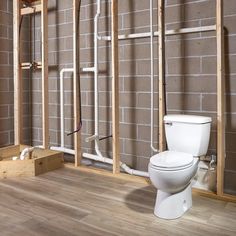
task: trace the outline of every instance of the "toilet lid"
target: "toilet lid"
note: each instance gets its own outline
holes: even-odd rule
[[[182,168],[187,167],[193,164],[194,159],[192,155],[187,153],[178,152],[172,151],[165,151],[151,157],[150,162],[153,166],[158,167],[156,168],[171,169]]]

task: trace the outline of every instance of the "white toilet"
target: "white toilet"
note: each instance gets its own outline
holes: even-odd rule
[[[154,212],[155,215],[161,218],[168,219],[175,219],[182,216],[192,205],[191,180],[196,173],[198,167],[199,157],[206,155],[209,143],[210,134],[211,118],[209,117],[185,115],[168,115],[164,117],[166,139],[167,141],[168,150],[155,155],[151,157],[149,165],[149,173],[151,181],[158,190],[156,200]]]

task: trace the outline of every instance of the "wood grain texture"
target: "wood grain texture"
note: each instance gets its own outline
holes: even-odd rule
[[[80,28],[80,18],[79,20],[80,14],[79,15],[80,8],[79,10],[80,2],[82,0],[73,0],[73,65],[74,69],[73,80],[73,102],[74,110],[73,114],[74,124],[74,130],[78,130],[78,125],[80,122],[80,110],[81,108],[79,104],[80,104],[80,97],[79,93],[80,87],[79,88],[80,72],[80,34],[79,36]],[[75,161],[75,166],[80,166],[81,164],[81,159],[82,155],[81,150],[81,129],[80,131],[75,133],[74,135],[74,139]]]
[[[3,148],[0,148],[0,179],[3,178],[15,177],[24,176],[34,176],[63,167],[63,153],[51,150],[35,149],[32,154],[33,159],[18,160],[13,161],[12,158],[14,156],[20,156],[20,152],[27,146],[21,145],[17,145],[15,146],[11,146]]]
[[[165,81],[165,1],[163,0],[158,0],[158,29],[159,35],[158,40],[159,44],[158,46],[159,64],[159,140],[159,148],[160,152],[164,151],[166,149],[165,138],[164,125],[165,105],[165,89],[164,85]]]
[[[13,45],[14,71],[14,141],[15,145],[19,145],[21,143],[22,139],[22,122],[23,124],[22,117],[22,75],[20,67],[20,35],[19,31],[20,23],[20,3],[18,0],[14,0],[13,3],[13,41],[14,41]]]
[[[223,40],[224,36],[223,27],[223,0],[216,0],[216,22],[217,50],[217,194],[222,196],[223,192],[224,179],[225,157],[225,89],[224,68],[224,44]]]
[[[193,199],[193,207],[180,219],[169,221],[159,219],[153,215],[153,210],[156,192],[155,188],[142,183],[137,183],[112,177],[82,172],[77,169],[68,168],[64,168],[59,170],[38,176],[39,177],[5,179],[0,181],[0,226],[2,235],[55,235],[59,236],[64,235],[68,236],[81,235],[146,235],[150,236],[159,235],[223,235],[236,235],[236,204],[205,198],[194,194]]]
[[[49,1],[45,0],[41,2],[43,3],[42,4],[41,23],[42,27],[41,26],[42,42],[42,122],[43,142],[43,147],[47,149],[49,148],[49,103],[48,72],[48,2]]]
[[[119,131],[119,52],[118,45],[119,47],[118,38],[118,1],[116,0],[112,0],[111,6],[112,18],[112,39],[111,43],[112,51],[112,122],[113,144],[113,161],[114,159],[113,166],[113,173],[116,174],[120,172],[120,145],[119,136],[120,138]]]
[[[42,8],[42,5],[40,4],[36,5],[33,5],[29,7],[21,8],[21,13],[22,17],[24,15],[32,14],[36,13],[41,12]]]

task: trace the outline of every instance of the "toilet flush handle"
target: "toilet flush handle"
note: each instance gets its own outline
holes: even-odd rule
[[[171,126],[173,125],[172,122],[167,122],[164,124]]]

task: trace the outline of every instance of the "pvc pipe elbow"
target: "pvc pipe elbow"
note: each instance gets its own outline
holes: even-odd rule
[[[159,153],[161,151],[155,148],[154,147],[152,144],[150,146],[153,151]]]

